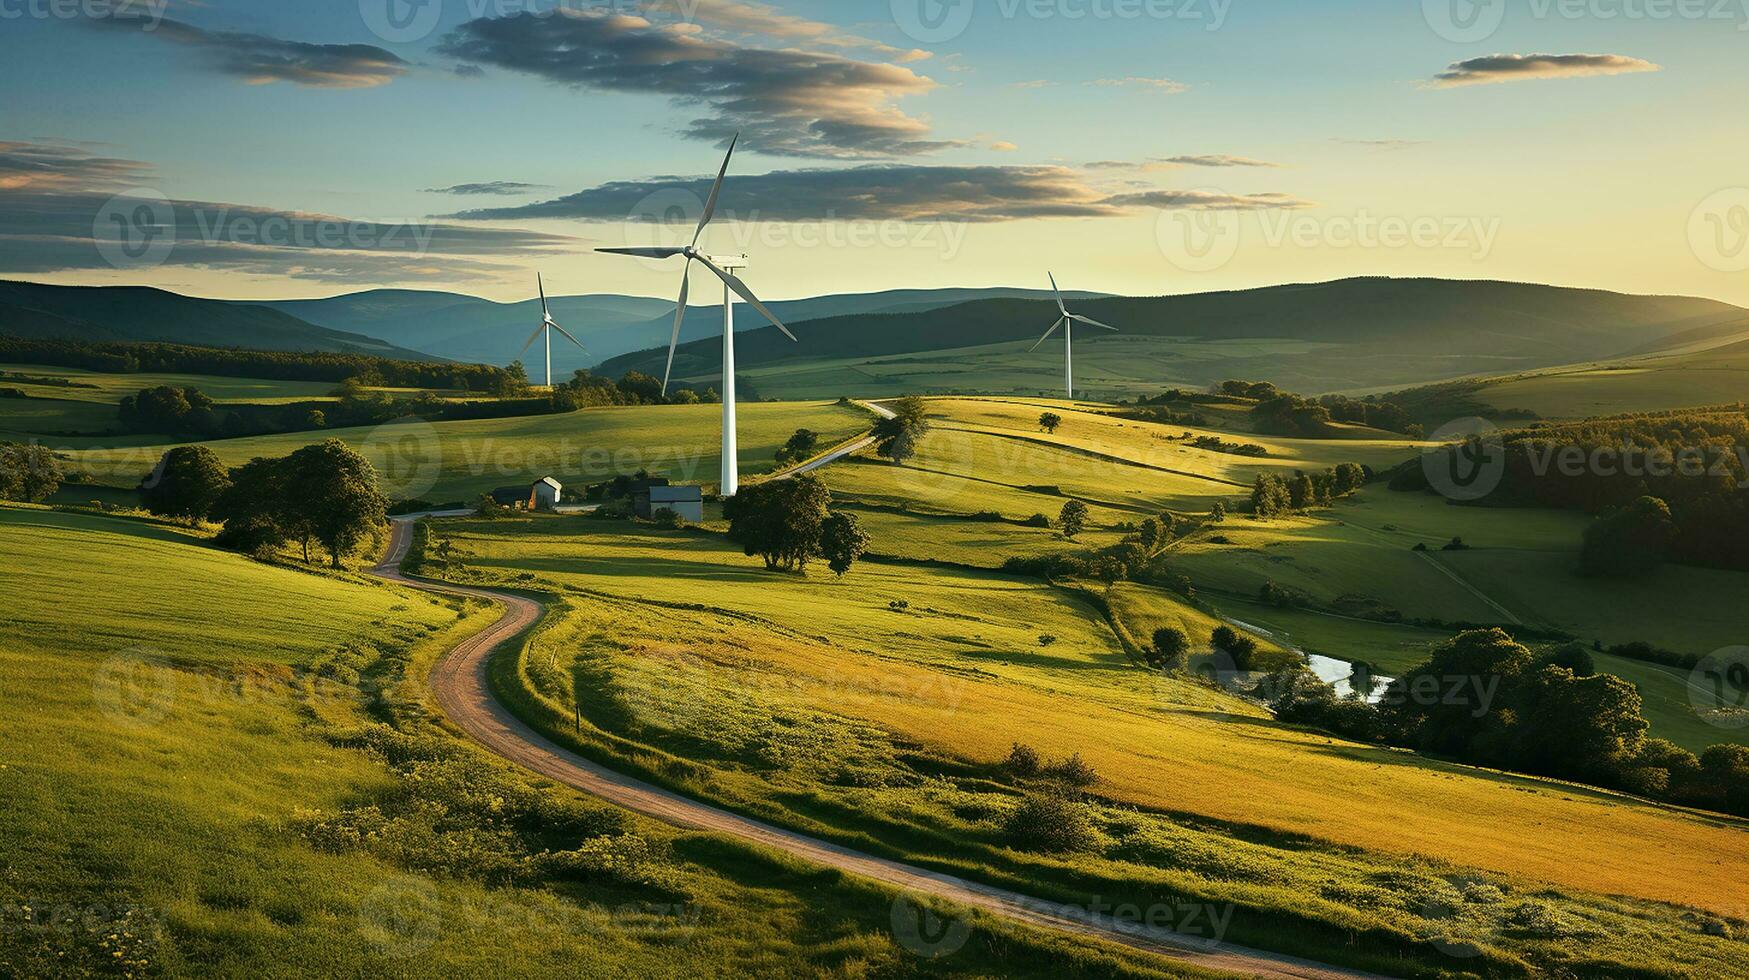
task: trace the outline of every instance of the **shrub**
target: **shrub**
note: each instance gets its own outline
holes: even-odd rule
[[[685,526],[685,522],[677,512],[670,508],[661,508],[654,511],[651,518],[652,522],[660,527],[671,529],[677,529]]]
[[[1049,634],[1041,634],[1038,639],[1041,647],[1049,647],[1055,644],[1059,640],[1056,636]]]
[[[1016,742],[1012,747],[1010,755],[1003,765],[1004,770],[1016,778],[1028,779],[1036,778],[1043,769],[1043,761],[1038,752],[1030,746]]]
[[[1038,513],[1033,515],[1025,521],[1025,526],[1033,528],[1048,529],[1052,526],[1051,520],[1046,514]]]
[[[1002,828],[1011,845],[1022,850],[1057,853],[1092,849],[1095,838],[1083,806],[1059,794],[1030,794],[1008,815]]]
[[[1172,627],[1157,629],[1153,635],[1153,647],[1149,652],[1148,663],[1156,669],[1174,671],[1183,669],[1187,661],[1190,650],[1190,638],[1183,630]]]
[[[1042,773],[1044,777],[1074,788],[1083,789],[1091,786],[1098,782],[1099,778],[1096,770],[1077,753],[1062,761],[1045,767]]]

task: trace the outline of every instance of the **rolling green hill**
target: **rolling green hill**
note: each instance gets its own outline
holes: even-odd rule
[[[413,360],[433,360],[431,356],[393,345],[365,335],[332,330],[265,307],[194,298],[148,287],[68,287],[0,280],[0,333],[35,339],[68,339],[105,342],[159,342],[265,350],[343,352]]]
[[[1081,299],[1076,310],[1120,328],[1120,335],[1086,330],[1078,339],[1078,381],[1092,394],[1124,396],[1236,377],[1263,377],[1296,391],[1324,392],[1538,368],[1608,357],[1685,332],[1700,331],[1744,318],[1744,310],[1718,302],[1678,297],[1652,297],[1504,282],[1363,278],[1316,284],[1169,297]],[[927,392],[1034,393],[1054,386],[1061,373],[1061,344],[1055,340],[1034,354],[1027,351],[1057,315],[1050,302],[998,298],[919,312],[835,317],[793,324],[799,347],[769,328],[749,333],[738,344],[739,366],[755,377],[762,396],[879,395],[908,390]],[[682,345],[675,363],[678,377],[707,377],[721,367],[718,346],[708,341]],[[599,372],[615,376],[632,369],[660,375],[666,350],[654,349],[606,361]]]

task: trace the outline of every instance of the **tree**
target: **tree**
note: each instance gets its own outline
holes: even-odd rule
[[[257,458],[240,467],[232,469],[228,475],[228,485],[209,510],[209,517],[223,522],[224,528],[216,540],[222,546],[245,552],[276,547],[291,539],[303,541],[304,561],[309,562],[308,539],[302,519],[291,512],[287,487],[288,468],[284,459]]]
[[[661,404],[664,400],[661,380],[638,371],[628,371],[617,383],[618,388],[632,404]]]
[[[171,449],[164,454],[154,471],[140,487],[142,498],[147,510],[154,514],[193,523],[211,517],[220,498],[230,487],[229,475],[215,454],[205,446],[184,446]]]
[[[1039,419],[1039,424],[1042,430],[1053,435],[1063,422],[1063,418],[1056,413],[1046,412],[1041,415]]]
[[[1222,523],[1226,520],[1228,513],[1228,508],[1225,502],[1218,501],[1213,504],[1210,511],[1209,517],[1210,523]]]
[[[1337,496],[1349,496],[1363,487],[1367,481],[1367,471],[1363,466],[1353,463],[1344,463],[1338,465],[1334,470],[1334,490]]]
[[[805,572],[807,562],[820,554],[822,531],[828,512],[830,493],[818,478],[809,473],[787,480],[779,480],[742,488],[739,494],[725,501],[724,514],[730,523],[729,538],[743,546],[747,555],[763,557],[768,569]]]
[[[930,428],[925,416],[926,406],[922,399],[915,396],[908,396],[892,403],[890,410],[894,413],[893,417],[880,420],[873,429],[873,435],[878,440],[877,453],[897,464],[902,464],[915,455],[917,444]]]
[[[1603,577],[1643,577],[1655,571],[1668,557],[1676,529],[1669,506],[1660,498],[1644,496],[1628,506],[1606,515],[1586,529],[1580,556],[1581,570],[1588,575]]]
[[[1073,539],[1085,530],[1088,519],[1089,510],[1086,504],[1079,500],[1071,500],[1065,503],[1059,515],[1058,526],[1065,538]]]
[[[336,438],[301,449],[287,457],[289,498],[293,512],[302,518],[301,525],[329,552],[332,568],[342,568],[342,558],[386,522],[387,499],[380,491],[373,465]]]
[[[1466,631],[1433,650],[1429,660],[1396,680],[1386,693],[1380,708],[1386,724],[1402,742],[1422,751],[1463,758],[1482,750],[1483,739],[1500,740],[1505,694],[1534,669],[1534,655],[1503,630]]]
[[[195,428],[195,421],[211,414],[215,402],[196,388],[180,388],[169,386],[158,386],[145,389],[122,399],[118,406],[118,415],[123,425],[131,430],[145,432],[180,433]]]
[[[829,567],[841,578],[854,564],[866,551],[871,540],[859,521],[854,515],[841,512],[830,512],[821,526],[820,553],[827,561]]]
[[[1250,671],[1253,667],[1257,650],[1256,641],[1247,635],[1241,634],[1230,627],[1222,625],[1211,633],[1211,644],[1217,653],[1224,654],[1230,659],[1233,669],[1237,671]]]
[[[1255,517],[1265,519],[1285,513],[1292,509],[1292,498],[1287,483],[1272,474],[1260,474],[1255,481],[1251,497],[1252,512]]]
[[[1183,630],[1172,627],[1165,627],[1155,631],[1153,635],[1153,646],[1149,660],[1150,666],[1158,669],[1170,671],[1182,670],[1188,660],[1190,649],[1190,638]]]
[[[42,446],[0,442],[0,499],[36,503],[46,499],[59,489],[62,479],[62,472],[58,461],[50,450]]]
[[[1166,533],[1165,527],[1158,518],[1148,518],[1141,523],[1138,532],[1139,541],[1143,548],[1152,553],[1164,542]]]
[[[801,428],[796,431],[776,454],[776,461],[781,466],[788,466],[802,462],[812,457],[817,451],[819,440],[818,434],[806,428]]]

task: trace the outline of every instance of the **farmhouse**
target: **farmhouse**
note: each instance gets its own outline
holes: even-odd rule
[[[639,490],[633,494],[635,513],[642,518],[649,519],[657,512],[664,510],[674,511],[682,520],[698,523],[704,520],[702,490],[696,486],[678,486],[656,485]]]
[[[561,499],[563,487],[554,477],[546,477],[531,486],[512,486],[495,489],[489,495],[498,506],[521,510],[555,510]]]

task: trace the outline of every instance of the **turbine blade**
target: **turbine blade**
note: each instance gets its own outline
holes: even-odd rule
[[[742,280],[718,266],[708,258],[701,255],[697,259],[720,278],[733,291],[752,306],[791,340],[799,342],[798,338],[758,299]]]
[[[550,313],[544,291],[544,282],[540,273],[537,273],[537,285],[539,289],[543,315],[546,319],[550,320]]]
[[[522,349],[522,353],[526,353],[541,336],[548,326],[544,323],[536,329]]]
[[[551,322],[549,325],[581,349],[587,352],[587,349],[585,345],[556,322]]]
[[[1052,273],[1047,273],[1050,279],[1055,298],[1060,311],[1065,316],[1069,315],[1064,302],[1060,289],[1057,284]]]
[[[738,132],[733,139],[710,193],[693,241],[693,247],[696,247],[706,227],[714,216],[718,203],[722,186],[740,134]]]
[[[680,336],[689,296],[689,285],[691,260],[685,264],[682,282],[663,381],[662,392],[665,398],[671,376],[672,366]]]
[[[1069,318],[1077,322],[1115,332],[1121,332],[1116,328],[1084,316],[1073,314],[1068,314]]]
[[[1034,352],[1054,335],[1056,331],[1066,323],[1066,319],[1059,319],[1053,325],[1047,333],[1030,349],[1028,353]]]
[[[684,255],[689,250],[685,247],[638,247],[634,248],[598,248],[594,251],[601,253],[627,255],[647,258],[664,259]]]

